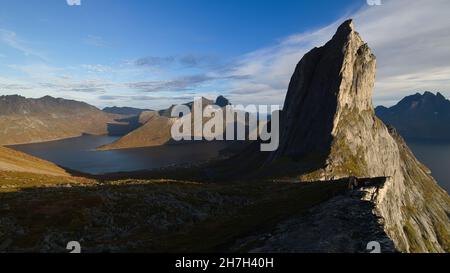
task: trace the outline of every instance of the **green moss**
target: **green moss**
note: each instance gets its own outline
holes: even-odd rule
[[[409,220],[407,220],[403,227],[403,231],[404,231],[408,241],[409,245],[409,251],[414,253],[418,253],[423,252],[422,247],[421,248],[419,241],[418,243],[418,238],[420,238],[420,237],[415,230],[414,226],[411,224]]]
[[[439,243],[443,246],[444,250],[448,253],[450,253],[450,233],[446,226],[440,222],[436,223],[435,224],[435,232],[436,232]]]

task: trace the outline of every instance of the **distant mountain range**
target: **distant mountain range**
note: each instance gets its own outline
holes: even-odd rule
[[[170,129],[175,119],[171,118],[171,111],[174,106],[158,111],[129,107],[107,107],[101,110],[87,103],[48,96],[36,99],[15,95],[0,96],[0,145],[11,145],[49,141],[81,136],[82,134],[124,136],[116,142],[102,148],[107,149],[114,149],[162,145],[171,140]],[[228,105],[229,100],[220,95],[215,101],[202,98],[202,105],[218,105],[222,107]],[[192,108],[193,102],[189,102],[184,104]]]
[[[136,116],[141,114],[142,112],[147,111],[153,111],[149,109],[144,109],[129,107],[119,107],[113,106],[115,107],[105,107],[102,111],[106,112],[107,113],[123,115],[134,115]]]
[[[399,133],[404,137],[408,139],[450,140],[450,101],[445,98],[441,93],[434,94],[430,92],[426,92],[422,94],[418,93],[414,95],[408,96],[403,99],[397,104],[389,108],[382,106],[376,107],[376,115],[387,124],[391,125],[396,128]]]
[[[0,96],[0,145],[6,145],[46,141],[79,136],[83,134],[90,134],[97,135],[108,134],[109,124],[116,123],[115,119],[121,118],[121,115],[106,113],[93,106],[86,103],[47,96],[38,99],[28,98],[16,95],[10,96]]]
[[[100,147],[99,150],[107,150],[143,147],[158,146],[170,143],[172,139],[171,134],[171,128],[177,118],[170,117],[172,110],[175,105],[169,106],[169,108],[157,111],[147,111],[141,112],[138,119],[141,126],[122,137],[113,143]],[[222,96],[219,96],[215,101],[207,99],[203,97],[201,99],[203,108],[209,105],[215,105],[223,107],[229,104],[229,100]],[[189,107],[192,112],[193,101],[183,104]]]

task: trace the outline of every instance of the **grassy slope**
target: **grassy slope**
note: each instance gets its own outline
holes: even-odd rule
[[[116,251],[181,252],[227,250],[227,246],[232,244],[238,238],[270,228],[279,221],[290,216],[303,212],[315,204],[322,202],[344,189],[343,183],[324,183],[296,184],[261,181],[218,184],[207,184],[163,179],[107,181],[100,183],[94,180],[70,177],[54,177],[32,174],[0,172],[0,251],[44,251],[65,252],[65,244],[72,240],[81,240],[84,251]]]
[[[54,164],[49,162],[14,150],[0,146],[0,171],[5,171],[26,172],[44,174],[51,175],[64,176],[68,176],[68,173],[63,169]]]

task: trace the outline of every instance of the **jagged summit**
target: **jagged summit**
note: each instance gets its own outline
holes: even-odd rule
[[[115,106],[111,107],[106,107],[101,110],[108,113],[126,115],[138,115],[145,111],[152,111],[149,109],[145,109],[130,107],[121,107]]]
[[[352,20],[347,20],[339,28],[331,40],[322,47],[315,48],[305,55],[298,64],[292,77],[289,86],[281,116],[281,136],[279,149],[270,157],[271,161],[287,155],[297,157],[303,157],[309,154],[322,155],[328,153],[327,149],[331,144],[336,128],[337,122],[343,113],[356,109],[360,111],[373,111],[371,97],[375,74],[375,57],[371,52],[369,48],[362,40],[358,33],[354,31]]]
[[[347,20],[339,28],[331,40],[321,47],[312,49],[299,62],[291,79],[280,119],[280,144],[278,150],[271,153],[266,159],[264,166],[268,169],[272,167],[283,175],[293,176],[299,181],[326,181],[349,177],[368,178],[384,177],[386,182],[368,197],[375,205],[374,211],[380,218],[387,234],[394,242],[397,249],[406,252],[440,252],[449,251],[450,246],[449,237],[450,224],[448,220],[450,209],[450,198],[437,184],[431,176],[429,170],[419,162],[396,131],[388,128],[375,115],[372,103],[372,97],[376,68],[376,59],[369,47],[355,30],[351,20]]]
[[[223,96],[221,95],[217,97],[215,103],[217,105],[220,107],[224,107],[228,105],[230,105],[230,101],[226,98]]]
[[[423,94],[419,93],[403,98],[399,103],[389,108],[378,106],[376,109],[377,116],[386,123],[395,127],[403,137],[410,139],[446,140],[450,140],[450,101],[445,98],[439,91],[435,94],[426,90]]]

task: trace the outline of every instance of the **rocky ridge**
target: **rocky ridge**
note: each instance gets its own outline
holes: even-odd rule
[[[47,141],[80,136],[84,134],[102,135],[108,133],[108,124],[116,123],[115,119],[120,118],[121,116],[103,112],[95,107],[86,103],[47,96],[37,99],[25,98],[21,96],[14,95],[12,96],[0,96],[0,145],[8,145]]]
[[[269,167],[290,160],[289,171],[301,181],[333,180],[353,176],[361,178],[386,177],[386,181],[373,200],[375,214],[379,216],[388,235],[394,242],[397,249],[404,252],[442,252],[449,251],[450,245],[449,238],[450,224],[448,215],[450,211],[450,199],[447,193],[439,187],[426,168],[417,160],[399,135],[393,130],[384,125],[375,115],[372,103],[372,95],[375,78],[376,60],[370,49],[355,30],[352,21],[348,20],[341,25],[332,39],[322,47],[313,49],[303,57],[297,66],[291,80],[281,116],[280,148],[268,156],[265,165]]]
[[[438,92],[434,94],[428,91],[422,94],[418,93],[404,98],[397,104],[389,108],[378,106],[375,110],[377,116],[387,124],[394,126],[402,136],[408,139],[420,139],[444,141],[450,140],[450,109],[450,101],[445,98],[442,94]]]

